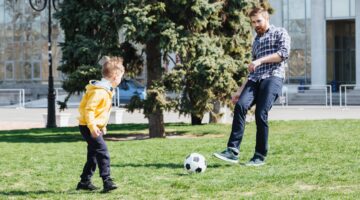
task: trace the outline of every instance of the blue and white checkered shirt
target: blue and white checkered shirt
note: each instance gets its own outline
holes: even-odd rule
[[[281,57],[282,61],[278,63],[266,63],[262,64],[255,68],[255,71],[250,73],[248,76],[248,79],[256,82],[259,80],[267,78],[272,76],[276,76],[285,79],[285,63],[289,57],[290,51],[290,44],[291,40],[286,30],[283,28],[270,25],[269,29],[261,36],[257,35],[254,40],[252,48],[252,61],[256,60],[262,57],[276,53]]]

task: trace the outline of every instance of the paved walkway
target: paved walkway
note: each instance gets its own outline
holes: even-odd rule
[[[283,107],[275,105],[269,114],[269,120],[308,120],[331,119],[360,119],[360,107],[353,107],[343,108],[338,107],[326,108],[327,107],[302,106],[304,107],[296,106]],[[45,127],[45,122],[43,114],[47,113],[47,108],[28,108],[24,109],[8,108],[0,108],[0,130],[28,129],[29,128],[40,128]],[[141,112],[129,113],[125,111],[121,123],[148,123],[148,121]],[[172,112],[166,112],[164,115],[165,122],[183,122],[190,123],[190,117],[180,116],[176,113]],[[71,108],[64,111],[71,114],[69,126],[76,126],[78,113],[76,108]],[[226,116],[225,123],[231,123],[232,119],[230,110]],[[204,118],[203,123],[207,123],[209,118],[207,114]]]

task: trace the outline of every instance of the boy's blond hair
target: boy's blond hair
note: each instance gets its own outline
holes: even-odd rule
[[[105,56],[102,60],[102,76],[106,78],[108,78],[112,77],[115,73],[120,72],[120,73],[124,73],[125,70],[123,64],[123,59],[120,57],[113,57]]]

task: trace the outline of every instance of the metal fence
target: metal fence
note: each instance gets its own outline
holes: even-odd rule
[[[296,103],[296,98],[300,98],[302,93],[307,93],[307,91],[315,91],[314,93],[313,94],[309,93],[308,95],[303,95],[303,98],[308,98],[307,101],[308,101],[306,105],[316,104],[322,104],[327,107],[331,107],[333,106],[333,102],[332,100],[333,96],[332,89],[331,85],[303,85],[287,84],[283,86],[282,93],[277,102],[275,103],[280,104],[283,106],[287,106],[296,104],[301,105],[301,103]],[[323,103],[319,103],[318,101],[311,100],[316,96],[322,99],[324,99]],[[315,92],[317,90],[324,91],[320,93]]]
[[[342,104],[344,103],[344,107],[347,107],[347,88],[352,87],[354,88],[356,85],[354,84],[342,84],[344,85],[340,85],[339,88],[339,101],[340,103],[339,104],[341,108],[343,106]],[[344,90],[344,94],[342,94],[342,90]],[[342,101],[344,95],[344,101],[343,103]]]
[[[2,105],[4,106],[10,107],[13,106],[23,108],[25,107],[25,89],[0,89],[0,93],[3,97],[8,99],[9,101],[9,103],[7,104]],[[18,96],[18,99],[14,101],[12,101],[12,98],[8,95],[12,93],[16,96]],[[2,101],[5,102],[7,101]],[[16,101],[17,103],[14,102]],[[4,95],[5,93],[5,97]]]

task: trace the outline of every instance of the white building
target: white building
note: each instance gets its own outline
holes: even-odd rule
[[[292,39],[292,48],[287,71],[286,84],[300,84],[319,85],[332,84],[336,86],[343,84],[356,84],[360,89],[360,0],[269,0],[276,12],[271,17],[271,23],[277,26],[286,27]],[[0,89],[7,88],[25,88],[28,99],[46,97],[47,92],[48,68],[47,40],[48,30],[48,21],[47,8],[40,13],[32,10],[27,0],[16,1],[10,0],[0,0]],[[55,87],[59,87],[63,75],[56,70],[61,58],[61,52],[56,43],[63,40],[62,32],[54,21],[52,34],[53,44],[53,73],[55,81]],[[143,73],[139,78],[146,78]],[[337,86],[332,90],[337,91]]]
[[[317,85],[322,85],[336,83],[335,85],[344,84],[355,84],[360,87],[360,0],[269,0],[275,10],[275,14],[271,18],[271,22],[275,25],[285,27],[288,31],[292,39],[292,43],[291,56],[287,73],[286,83],[298,83],[302,82],[306,84]]]

